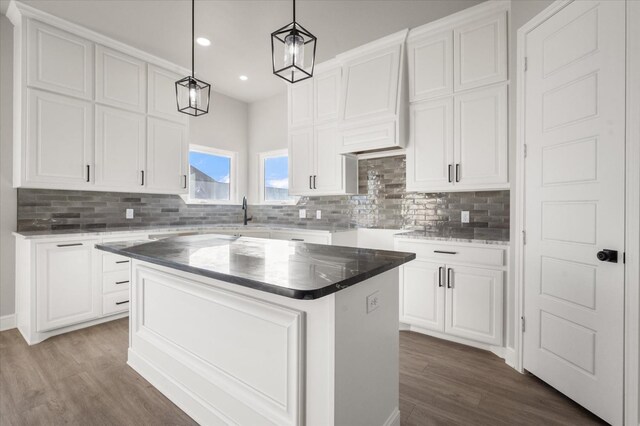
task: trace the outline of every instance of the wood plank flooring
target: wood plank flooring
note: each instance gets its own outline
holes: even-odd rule
[[[0,425],[194,425],[192,420],[126,364],[128,322],[126,318],[52,338],[30,348],[15,329],[0,333]],[[601,423],[598,419],[534,377],[521,375],[505,365],[503,360],[487,352],[409,332],[400,332],[400,406],[403,426],[416,425],[458,424],[462,425],[565,424],[587,425]]]

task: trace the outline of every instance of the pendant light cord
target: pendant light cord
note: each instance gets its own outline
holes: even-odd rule
[[[293,21],[295,24],[296,20],[296,4],[295,0],[293,0]]]
[[[194,56],[195,42],[195,0],[192,0],[192,53],[192,78],[194,78],[195,60],[194,61],[195,54]]]

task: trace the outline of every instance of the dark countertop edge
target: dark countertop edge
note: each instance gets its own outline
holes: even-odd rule
[[[361,274],[327,286],[317,290],[298,290],[288,289],[278,286],[254,280],[249,278],[245,278],[213,271],[170,262],[151,257],[131,253],[100,244],[96,244],[95,248],[100,250],[177,270],[238,285],[256,290],[262,291],[290,298],[302,300],[315,300],[339,291],[400,266],[416,258],[415,253],[411,253],[408,257],[403,260],[394,261]]]

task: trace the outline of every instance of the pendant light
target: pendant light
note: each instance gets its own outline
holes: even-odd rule
[[[273,32],[271,38],[273,73],[290,83],[295,83],[312,77],[315,63],[316,44],[317,38],[296,22],[296,2],[293,0],[293,22]]]
[[[208,113],[210,97],[210,84],[195,78],[194,74],[195,30],[195,0],[192,0],[192,21],[191,52],[192,64],[191,75],[180,80],[175,83],[176,91],[177,105],[178,111],[195,117]]]

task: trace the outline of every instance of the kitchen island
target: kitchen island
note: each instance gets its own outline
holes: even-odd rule
[[[153,242],[98,244],[98,249],[132,258],[132,284],[130,290],[130,329],[128,363],[160,391],[201,424],[281,425],[399,425],[398,390],[398,267],[415,258],[415,254],[209,234],[169,238]]]

